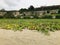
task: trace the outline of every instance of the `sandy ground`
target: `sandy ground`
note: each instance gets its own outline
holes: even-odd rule
[[[11,30],[8,30],[0,29],[0,45],[60,45],[60,31],[52,32],[51,31],[50,36],[47,36],[41,33],[36,31],[26,30],[26,29],[20,32],[21,31],[17,31],[15,32]]]

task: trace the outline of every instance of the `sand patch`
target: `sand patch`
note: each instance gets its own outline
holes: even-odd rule
[[[52,32],[51,31],[50,36],[47,36],[41,33],[36,31],[26,30],[26,29],[20,32],[21,31],[17,31],[15,32],[11,30],[8,30],[0,29],[0,45],[60,45],[60,31]]]

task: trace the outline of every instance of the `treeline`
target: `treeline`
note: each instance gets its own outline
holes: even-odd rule
[[[54,6],[46,6],[48,7],[44,6],[46,7],[43,6],[38,8],[33,8],[35,7],[31,5],[28,9],[24,8],[20,9],[20,12],[23,13],[25,11],[29,11],[33,12],[34,11],[47,10],[52,10],[59,9],[58,14],[53,14],[47,15],[49,14],[40,16],[39,15],[35,15],[31,16],[34,18],[47,19],[56,19],[54,18],[60,19],[60,5]],[[30,17],[23,17],[26,18],[32,18]]]
[[[28,9],[24,8],[21,8],[18,12],[22,13],[21,14],[26,11],[30,11],[31,12],[39,10],[48,10],[57,9],[58,8],[59,9],[59,13],[57,14],[53,14],[47,15],[49,14],[40,16],[35,14],[36,15],[31,14],[30,16],[26,16],[25,14],[21,15],[16,15],[18,16],[13,15],[13,12],[9,11],[6,12],[8,13],[3,14],[5,15],[0,16],[0,18],[24,18],[25,19],[30,18],[28,19],[33,18],[35,18],[40,19],[38,18],[43,19],[41,18],[46,19],[46,18],[49,19],[55,18],[53,19],[57,18],[60,19],[60,9],[58,5],[57,7],[55,6],[56,7],[52,6],[47,8],[47,7],[35,8],[33,8],[35,7],[31,5]],[[3,9],[1,10],[0,11],[1,12],[7,11]]]

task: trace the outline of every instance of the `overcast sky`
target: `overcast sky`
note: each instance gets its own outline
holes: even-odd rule
[[[52,5],[60,5],[60,0],[0,0],[0,9],[13,10],[17,10],[21,8],[27,8],[31,5],[33,5],[35,7],[45,6]]]

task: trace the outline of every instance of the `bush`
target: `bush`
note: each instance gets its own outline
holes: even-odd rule
[[[52,19],[52,16],[50,15],[46,15],[41,18],[48,19]]]
[[[60,15],[57,15],[56,18],[59,19],[60,19]]]
[[[11,13],[13,12],[7,12],[4,16],[4,18],[15,18],[15,16]]]

